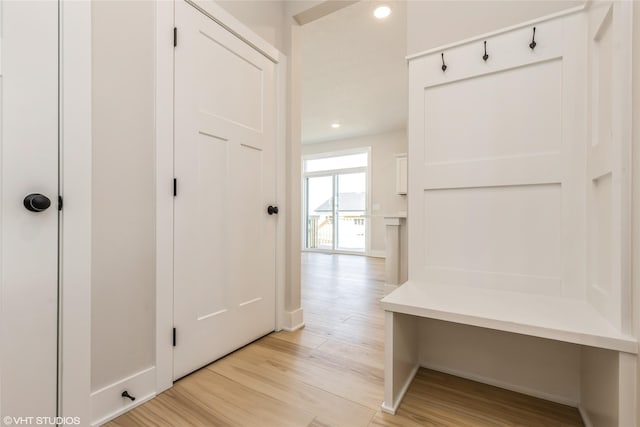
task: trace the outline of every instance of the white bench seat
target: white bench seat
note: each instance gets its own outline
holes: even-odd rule
[[[586,302],[581,300],[503,291],[459,286],[450,286],[409,281],[398,288],[382,299],[382,307],[387,311],[487,328],[624,352],[636,354],[638,350],[637,339],[618,331],[592,307]]]
[[[490,289],[428,283],[409,280],[381,300],[385,313],[385,399],[382,405],[382,411],[395,414],[421,363],[422,353],[420,341],[431,339],[424,336],[422,326],[425,319],[430,319],[564,342],[580,346],[586,351],[575,362],[583,364],[582,375],[591,376],[601,371],[612,373],[617,377],[610,385],[619,397],[618,404],[618,420],[633,420],[635,415],[635,386],[638,346],[636,339],[619,331],[585,301],[574,299]],[[524,392],[528,391],[541,398],[540,392],[527,387],[513,390]],[[608,352],[610,356],[599,360],[603,351]],[[494,385],[510,388],[509,384],[501,384],[499,380]],[[487,377],[486,382],[497,381]],[[590,355],[600,355],[594,360]]]

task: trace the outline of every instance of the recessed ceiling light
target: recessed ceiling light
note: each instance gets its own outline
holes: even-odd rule
[[[387,6],[378,6],[374,11],[374,16],[379,19],[383,19],[389,16],[391,12],[391,9]]]
[[[340,128],[341,124],[337,122],[335,122],[331,124],[331,127],[335,129]]]

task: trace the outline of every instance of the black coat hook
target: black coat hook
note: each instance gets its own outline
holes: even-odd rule
[[[488,42],[484,41],[484,54],[482,58],[485,62],[488,60],[489,56],[487,53],[487,49],[486,48],[487,43]]]
[[[447,68],[447,65],[445,64],[444,57],[444,53],[441,53],[442,61],[442,66],[441,68],[443,72],[445,72]]]
[[[537,44],[535,41],[535,37],[536,27],[533,27],[533,34],[532,41],[529,45],[529,47],[533,50],[534,50]]]

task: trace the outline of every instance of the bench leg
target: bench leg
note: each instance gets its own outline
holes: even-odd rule
[[[636,406],[638,397],[637,380],[637,355],[626,353],[619,353],[619,375],[618,384],[619,388],[618,395],[618,400],[619,426],[637,426],[639,420],[637,419]]]
[[[385,316],[385,353],[384,386],[384,401],[381,408],[384,412],[395,414],[419,367],[418,340],[419,319],[414,316],[386,311]]]

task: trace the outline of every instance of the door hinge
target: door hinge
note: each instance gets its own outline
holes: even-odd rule
[[[175,48],[177,45],[177,27],[174,27],[173,32],[173,44]]]
[[[177,336],[176,329],[174,326],[172,334],[173,333],[172,337],[173,347],[175,347],[177,342]]]
[[[60,212],[63,208],[63,201],[62,196],[59,195],[58,198],[58,209]]]
[[[176,197],[177,195],[177,180],[175,177],[173,180],[173,196]]]

